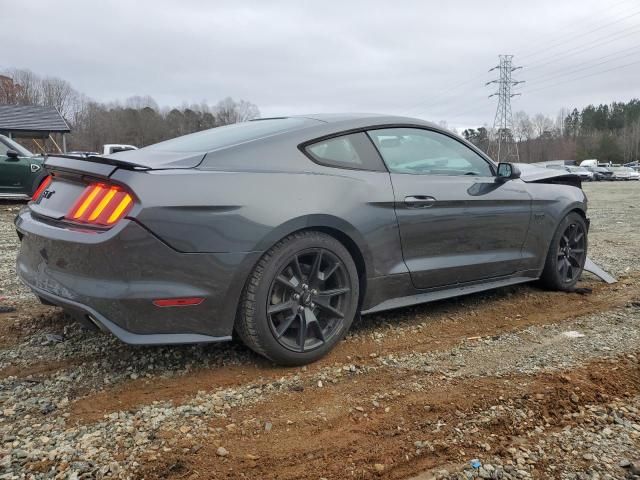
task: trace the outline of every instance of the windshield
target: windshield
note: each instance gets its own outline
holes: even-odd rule
[[[257,120],[233,124],[219,127],[179,137],[149,146],[140,150],[150,150],[170,152],[207,152],[234,145],[305,127],[310,124],[318,123],[318,121],[306,118],[276,118],[272,119]]]
[[[3,135],[0,135],[0,154],[6,155],[6,150],[11,149],[17,151],[20,156],[25,157],[30,157],[35,155],[24,147],[11,139]]]

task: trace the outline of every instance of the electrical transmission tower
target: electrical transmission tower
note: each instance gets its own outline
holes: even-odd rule
[[[498,96],[498,103],[493,126],[493,135],[490,141],[488,152],[491,157],[496,161],[501,162],[519,162],[519,157],[517,145],[513,137],[513,123],[511,105],[511,98],[522,94],[518,93],[512,93],[512,87],[525,82],[521,81],[516,81],[512,79],[512,72],[523,67],[514,67],[512,63],[513,55],[499,55],[500,60],[499,65],[489,70],[490,71],[499,70],[499,78],[486,83],[486,85],[497,84],[498,90],[488,97]]]

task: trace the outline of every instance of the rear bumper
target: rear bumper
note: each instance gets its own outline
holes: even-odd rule
[[[260,253],[180,253],[168,246],[134,221],[124,220],[107,232],[95,233],[66,229],[34,219],[29,209],[23,209],[16,219],[16,227],[21,240],[21,246],[17,261],[17,272],[23,282],[33,290],[36,295],[75,314],[89,318],[125,342],[133,344],[163,344],[208,342],[228,340],[232,332],[238,301],[247,275],[259,257]],[[152,300],[178,297],[204,297],[204,301],[198,305],[179,307],[156,307]]]

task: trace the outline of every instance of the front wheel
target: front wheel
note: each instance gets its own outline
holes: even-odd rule
[[[357,310],[359,294],[359,279],[354,262],[346,248],[334,238],[321,232],[307,231],[293,234],[280,241],[263,256],[248,279],[241,302],[236,323],[236,331],[244,343],[254,351],[282,365],[301,365],[315,361],[327,353],[344,337],[352,322]]]
[[[582,273],[587,256],[587,227],[584,218],[576,212],[571,212],[561,221],[552,239],[546,259],[541,278],[543,285],[554,290],[569,291],[574,288]]]

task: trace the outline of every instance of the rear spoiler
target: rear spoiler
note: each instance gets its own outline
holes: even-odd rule
[[[100,156],[92,156],[85,158],[80,158],[68,155],[58,154],[50,154],[46,157],[44,165],[47,169],[94,175],[102,177],[108,177],[118,168],[122,168],[132,170],[149,170],[151,167]]]

